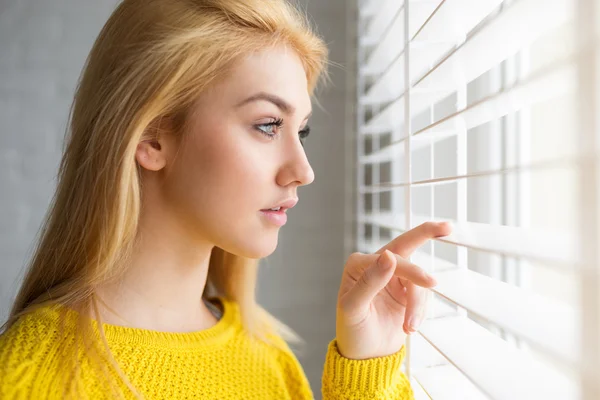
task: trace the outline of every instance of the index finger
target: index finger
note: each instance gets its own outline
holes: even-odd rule
[[[451,232],[451,225],[447,222],[426,222],[398,236],[376,252],[376,254],[383,253],[386,249],[403,257],[407,258],[419,247],[429,240],[435,238],[449,235]]]

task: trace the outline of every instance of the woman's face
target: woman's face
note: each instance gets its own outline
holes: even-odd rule
[[[314,179],[314,173],[307,159],[299,133],[305,130],[311,107],[305,71],[296,53],[282,46],[257,53],[238,63],[228,77],[204,93],[198,100],[189,117],[188,128],[177,154],[168,169],[161,193],[173,215],[194,235],[235,254],[253,258],[262,258],[273,252],[276,248],[280,226],[272,221],[262,210],[276,206],[286,200],[298,198],[298,186],[310,184]]]

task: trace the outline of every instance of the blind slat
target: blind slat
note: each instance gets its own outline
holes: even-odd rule
[[[405,99],[403,95],[396,99],[389,104],[383,107],[380,113],[375,114],[361,129],[361,134],[378,134],[390,132],[392,130],[402,128],[404,123],[404,103]],[[413,89],[411,92],[411,108],[417,109],[422,111],[433,104],[437,100],[441,99],[451,94],[451,90],[439,89]]]
[[[567,0],[555,0],[548,2],[541,0],[521,0],[510,6],[429,71],[416,81],[411,92],[411,115],[419,114],[436,102],[449,95],[459,87],[465,85],[532,42],[543,34],[572,19],[574,15],[573,3]],[[401,127],[403,123],[404,98],[401,94],[392,104],[383,107],[382,111],[365,124],[362,133],[380,133]],[[411,61],[419,58],[419,46],[411,50]],[[367,101],[377,101],[377,96],[370,94]],[[385,94],[380,94],[380,100],[384,102],[389,100]],[[538,18],[539,9],[544,9],[544,18]],[[395,91],[400,83],[390,85]],[[432,57],[428,52],[426,57]]]
[[[437,400],[489,400],[489,397],[482,392],[454,367],[449,365],[444,365],[424,369],[415,372],[415,381],[420,388],[432,399]]]
[[[471,129],[532,105],[553,99],[571,92],[576,88],[576,68],[573,58],[568,58],[546,69],[542,70],[521,82],[516,83],[510,87],[486,97],[460,110],[413,133],[414,142],[424,139],[420,142],[426,144],[431,143],[431,138],[435,142],[446,138],[457,130],[457,124],[463,125],[467,129]],[[403,154],[404,148],[401,140],[380,149],[379,152],[365,156],[364,162],[381,162],[390,161],[390,156]],[[382,114],[377,123],[381,125],[395,125],[391,122],[384,122],[384,118],[388,117],[392,113]],[[400,153],[388,152],[388,147],[397,146]],[[418,142],[416,149],[420,148]]]
[[[478,387],[485,393],[498,400],[567,399],[579,399],[579,389],[574,382],[562,374],[520,351],[468,318],[462,317],[449,317],[424,321],[419,333]]]
[[[533,346],[548,353],[559,362],[568,363],[573,367],[579,364],[578,327],[580,323],[580,314],[570,307],[547,298],[485,276],[467,269],[456,269],[452,271],[442,272],[435,274],[438,284],[433,291],[470,312],[526,340]],[[427,264],[418,264],[423,267]]]
[[[393,189],[418,186],[430,186],[440,184],[452,183],[471,178],[477,178],[488,177],[506,174],[519,173],[535,171],[544,171],[574,168],[583,165],[584,160],[583,156],[565,157],[559,159],[542,160],[526,165],[516,165],[506,168],[474,172],[462,175],[447,176],[421,180],[417,180],[410,182],[383,182],[376,184],[366,185],[359,188],[359,193],[379,193]]]
[[[574,6],[572,2],[567,0],[555,0],[551,1],[537,0],[520,0],[509,6],[478,31],[463,44],[426,74],[416,83],[414,87],[427,88],[443,88],[455,90],[461,85],[465,85],[546,33],[574,18]],[[540,18],[540,10],[543,10],[543,18]]]
[[[380,13],[373,17],[373,21],[369,26],[372,30],[373,34],[365,36],[363,40],[367,42],[376,43],[371,52],[367,55],[366,68],[376,71],[382,71],[382,66],[389,64],[401,50],[397,44],[404,43],[404,7],[398,9],[398,5],[403,3],[391,1],[396,4],[396,8],[389,8],[381,7]],[[409,37],[413,36],[436,8],[440,2],[440,0],[434,1],[423,1],[411,2],[410,7],[411,16],[409,26]],[[385,21],[389,21],[392,17],[391,26],[387,26]],[[383,21],[383,23],[376,22]]]
[[[580,257],[577,237],[574,233],[545,230],[537,230],[515,227],[468,222],[458,223],[449,219],[435,218],[439,221],[447,221],[453,224],[453,232],[448,236],[435,240],[465,247],[512,257],[522,257],[527,259],[536,260],[548,266],[559,266],[563,269],[574,270],[580,265]],[[377,214],[369,214],[359,215],[359,223],[365,223],[401,232],[406,231],[405,216],[401,213],[382,212]],[[412,219],[414,227],[431,219],[427,216],[419,215],[413,215]]]
[[[405,155],[405,149],[404,142],[407,138],[405,137],[397,141],[393,142],[370,154],[360,157],[359,161],[364,164],[369,164],[389,162],[394,160],[398,160]],[[411,152],[417,151],[429,146],[433,143],[456,135],[456,130],[452,129],[443,130],[443,126],[442,129],[431,129],[429,132],[419,136],[414,136],[411,145]]]
[[[431,400],[431,398],[423,389],[417,381],[413,378],[411,380],[410,378],[411,385],[413,392],[415,400]]]
[[[404,91],[404,52],[398,53],[382,71],[367,67],[363,68],[362,73],[377,76],[361,98],[362,104],[379,104],[394,100],[402,95]],[[421,47],[417,53],[410,58],[410,71],[423,71],[430,67],[448,48],[447,44],[432,43]],[[410,77],[414,78],[418,75],[413,72]]]
[[[415,36],[412,41],[419,42],[442,42],[442,41],[455,43],[461,40],[500,4],[504,0],[448,0],[441,3],[439,7],[431,16]]]
[[[398,22],[401,18],[400,16],[403,15],[401,11],[404,7],[402,2],[392,1],[386,1],[382,3],[380,1],[377,5],[377,10],[372,16],[365,30],[363,39],[375,43],[379,43],[388,35],[394,24]]]

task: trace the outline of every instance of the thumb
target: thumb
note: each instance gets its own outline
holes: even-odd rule
[[[374,297],[388,284],[394,273],[396,262],[396,258],[386,249],[363,273],[354,286],[346,295],[344,303],[348,312],[356,311],[369,306]]]

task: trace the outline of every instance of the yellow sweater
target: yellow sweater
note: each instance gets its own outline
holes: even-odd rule
[[[217,298],[224,313],[215,326],[202,331],[186,333],[171,333],[103,324],[108,344],[115,359],[132,384],[142,393],[145,399],[260,399],[295,400],[314,399],[305,375],[296,357],[282,339],[278,338],[283,350],[252,339],[244,332],[237,304],[222,298]],[[76,311],[57,305],[42,308],[22,317],[6,332],[0,336],[0,398],[4,400],[13,399],[63,399],[65,384],[60,378],[65,369],[59,360],[75,356],[66,352],[65,343],[73,343]],[[346,359],[338,353],[335,338],[328,346],[322,380],[323,400],[344,399],[380,399],[413,400],[413,394],[407,379],[400,369],[404,356],[404,347],[397,353],[390,356],[361,361]],[[98,374],[91,373],[91,362],[82,356],[79,398],[100,399],[116,398],[114,394]],[[59,313],[61,309],[67,312],[66,328],[60,332]],[[127,398],[134,398],[121,380],[115,380]],[[116,377],[114,370],[110,370],[111,376]]]

